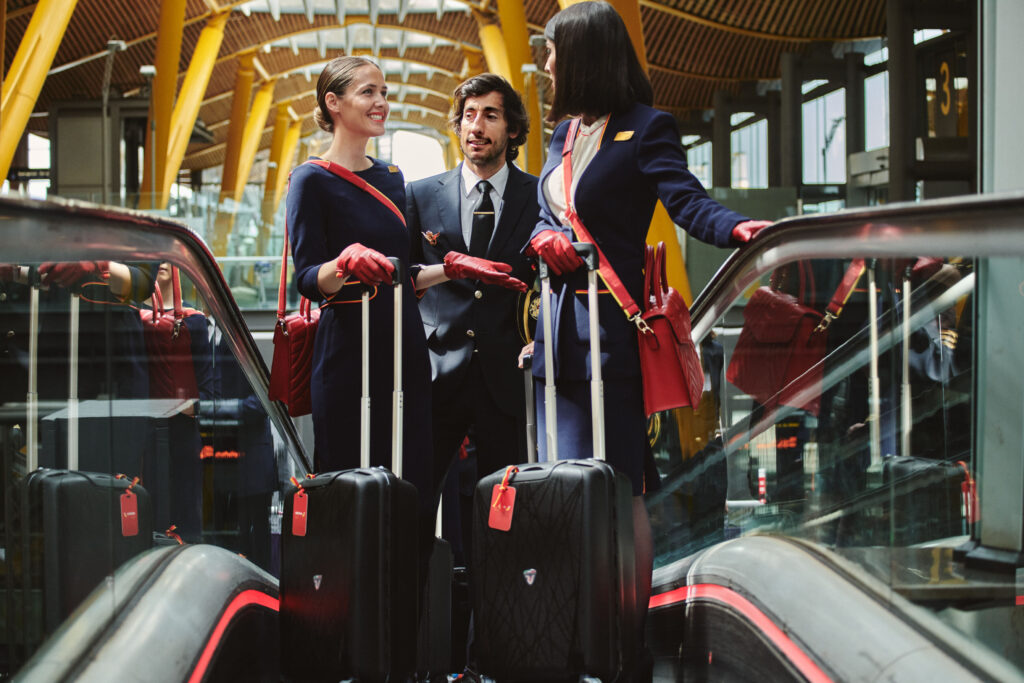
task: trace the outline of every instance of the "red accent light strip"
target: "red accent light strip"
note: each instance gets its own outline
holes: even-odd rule
[[[189,683],[199,683],[204,677],[214,654],[228,626],[238,612],[246,607],[259,606],[279,612],[279,599],[256,590],[249,589],[239,593],[229,604],[222,614],[207,643],[189,679]]]
[[[649,609],[698,600],[703,600],[719,602],[738,612],[752,622],[772,643],[800,672],[811,683],[824,683],[833,681],[814,661],[756,606],[744,597],[732,590],[715,584],[698,584],[691,586],[685,586],[660,594],[652,596],[649,603]],[[1017,598],[1020,605],[1023,596]]]
[[[1019,606],[1024,605],[1024,595],[1017,595],[1015,599],[1015,605]]]

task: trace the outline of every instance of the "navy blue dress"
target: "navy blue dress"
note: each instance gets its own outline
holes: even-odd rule
[[[411,240],[405,225],[378,199],[320,166],[306,163],[292,171],[286,202],[287,218],[298,290],[305,297],[321,303],[321,315],[315,342],[311,386],[316,468],[321,472],[359,467],[361,360],[360,284],[347,285],[327,302],[316,284],[320,265],[337,257],[350,244],[358,242],[391,257],[398,257],[408,269]],[[427,481],[431,456],[430,368],[423,328],[411,282],[403,285],[404,477],[420,487]],[[371,464],[391,467],[393,368],[393,291],[386,286],[373,293],[370,305]],[[384,194],[400,209],[405,207],[404,179],[398,168],[374,159],[371,168],[355,173]]]

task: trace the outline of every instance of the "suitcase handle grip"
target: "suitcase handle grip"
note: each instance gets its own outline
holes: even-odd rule
[[[394,267],[392,274],[392,279],[390,283],[393,286],[402,282],[403,276],[403,266],[401,260],[396,257],[387,257],[388,262]]]
[[[599,266],[599,260],[598,249],[595,244],[584,242],[575,242],[571,245],[584,262],[588,271],[598,270]]]

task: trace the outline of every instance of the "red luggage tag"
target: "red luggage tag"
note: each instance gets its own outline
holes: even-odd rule
[[[958,463],[964,471],[964,479],[961,483],[962,501],[964,516],[968,523],[975,523],[979,521],[980,517],[980,511],[978,507],[978,503],[976,483],[964,461],[958,461]]]
[[[129,489],[124,492],[120,497],[121,523],[121,528],[122,536],[126,537],[137,536],[139,532],[138,523],[138,509],[137,496]]]
[[[307,512],[308,498],[304,490],[300,488],[293,498],[292,534],[295,536],[305,536],[307,524]]]
[[[121,528],[122,536],[126,537],[137,536],[139,532],[138,521],[138,504],[137,497],[131,489],[140,480],[136,476],[131,482],[126,490],[120,495],[120,508]],[[127,479],[127,475],[119,474],[114,478],[119,479]]]
[[[501,484],[496,484],[493,488],[488,523],[488,527],[505,532],[510,530],[516,492],[515,488],[508,485],[508,481],[511,474],[518,471],[517,467],[508,465]]]

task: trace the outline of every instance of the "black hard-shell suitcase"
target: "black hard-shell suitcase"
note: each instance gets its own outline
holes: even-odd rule
[[[286,495],[282,534],[282,568],[280,584],[281,667],[288,676],[338,679],[351,678],[368,679],[399,678],[413,671],[416,637],[416,523],[418,504],[415,488],[382,467],[324,473],[300,483],[306,498],[305,535],[296,535],[295,488]]]
[[[153,540],[153,514],[149,496],[145,489],[131,480],[106,474],[41,468],[28,474],[22,485],[22,511],[29,519],[22,519],[22,537],[20,547],[28,572],[21,577],[28,583],[28,591],[41,588],[43,592],[43,627],[46,634],[52,633],[69,614],[109,575],[123,563],[151,547]],[[129,488],[135,504],[124,497]]]
[[[8,628],[11,624],[10,612],[17,611],[27,643],[38,642],[37,637],[52,633],[97,586],[121,564],[152,546],[153,512],[148,492],[129,476],[78,471],[81,436],[79,432],[78,375],[79,295],[71,292],[69,309],[68,406],[66,449],[68,469],[37,468],[39,451],[38,386],[39,281],[35,269],[30,270],[30,333],[29,383],[26,402],[27,439],[25,445],[25,469],[28,473],[19,484],[6,490],[19,498],[4,514],[14,531],[5,557],[7,574],[14,578],[14,594],[8,594]],[[12,456],[5,466],[14,465]]]
[[[323,473],[300,482],[286,493],[282,529],[282,562],[280,584],[281,669],[286,676],[302,679],[400,680],[411,675],[415,669],[417,634],[417,539],[419,504],[416,489],[411,483],[401,480],[401,429],[396,429],[393,445],[393,470],[369,466],[368,294],[363,294],[363,421],[360,469]],[[395,266],[395,400],[393,406],[396,426],[401,424],[401,268],[397,259],[391,259]]]
[[[637,616],[631,485],[629,479],[604,461],[602,402],[594,400],[595,459],[520,464],[518,471],[502,470],[481,479],[475,492],[473,534],[473,593],[475,658],[481,673],[502,681],[567,679],[587,674],[610,682],[636,658]],[[501,506],[507,498],[496,496],[504,482],[516,491],[509,530],[493,529],[488,522],[493,505]],[[549,371],[546,389],[548,456],[552,456],[556,420],[553,415],[554,385]],[[596,251],[580,250],[590,270],[588,288],[591,317],[596,315]],[[540,269],[545,339],[551,339],[547,269],[542,262]],[[593,363],[592,396],[601,396],[600,362]],[[599,336],[594,332],[592,353],[599,355]],[[550,344],[545,347],[547,369],[552,367]]]

